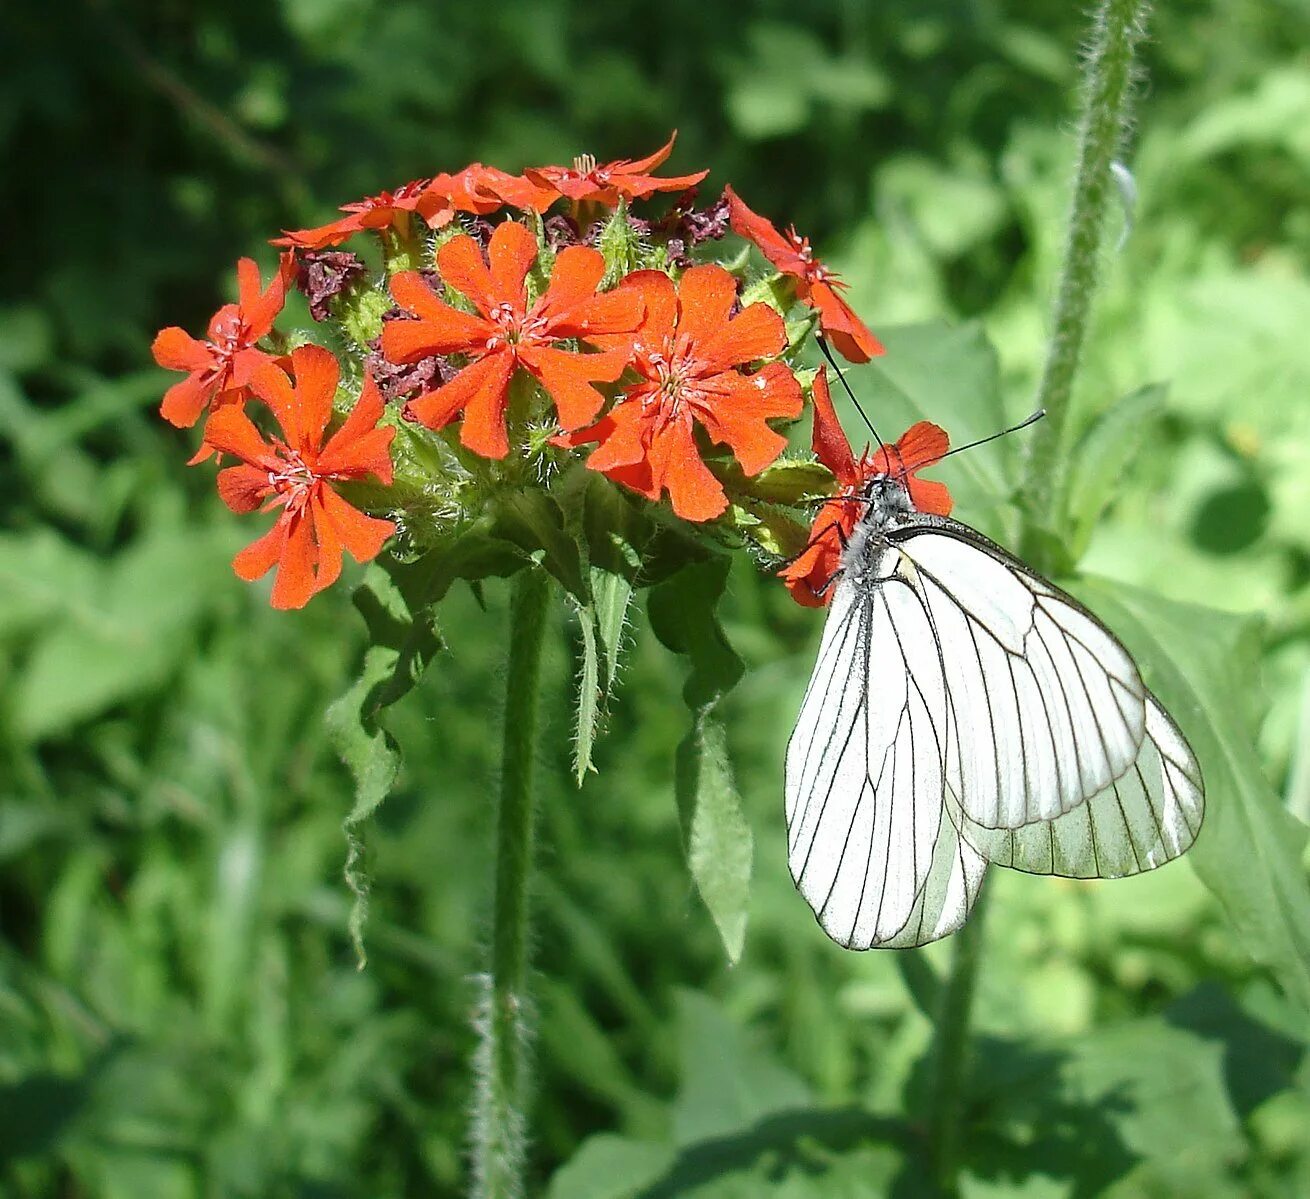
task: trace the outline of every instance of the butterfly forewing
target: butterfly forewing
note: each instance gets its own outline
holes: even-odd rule
[[[960,773],[961,802],[968,819],[984,827],[1013,828],[1059,816],[1120,775],[1135,760],[1145,730],[1144,688],[1128,652],[1071,599],[965,527],[941,519],[893,534],[895,546],[912,562],[916,585],[933,620],[960,720],[961,760],[971,766]]]

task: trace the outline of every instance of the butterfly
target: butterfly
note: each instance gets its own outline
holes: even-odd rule
[[[830,517],[827,552],[837,563],[826,582],[831,601],[817,658],[786,753],[785,790],[789,866],[796,884],[829,937],[847,948],[910,947],[944,937],[964,924],[990,866],[1076,878],[1117,878],[1151,870],[1188,850],[1204,817],[1204,787],[1196,758],[1174,721],[1143,683],[1131,654],[1092,612],[999,545],[949,515],[949,493],[912,473],[945,455],[946,436],[923,421],[897,443],[855,464],[848,447],[834,469],[847,488]],[[834,434],[844,444],[822,372],[815,382],[815,448],[832,456]],[[819,560],[813,555],[790,574],[793,585]]]

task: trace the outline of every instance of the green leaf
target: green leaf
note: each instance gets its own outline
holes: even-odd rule
[[[576,782],[581,785],[587,772],[593,769],[592,752],[599,724],[616,678],[623,631],[627,612],[633,593],[632,584],[626,577],[593,567],[590,572],[592,603],[578,606],[583,652],[579,674],[574,766]]]
[[[355,783],[355,802],[342,824],[348,847],[343,872],[354,898],[347,926],[361,970],[366,963],[363,935],[367,914],[370,880],[363,862],[366,849],[363,827],[391,791],[399,771],[402,757],[396,741],[378,720],[381,709],[411,688],[441,644],[425,610],[413,610],[382,564],[372,563],[352,599],[368,627],[370,641],[358,676],[347,692],[329,706],[325,717],[332,745],[351,773]]]
[[[669,1171],[677,1157],[676,1150],[671,1146],[636,1140],[602,1132],[587,1139],[572,1158],[554,1174],[548,1193],[548,1199],[636,1199],[656,1183]]]
[[[1205,780],[1207,808],[1204,826],[1188,857],[1201,880],[1219,899],[1251,957],[1271,970],[1289,998],[1310,1012],[1310,887],[1300,861],[1308,830],[1287,812],[1262,771],[1250,714],[1242,710],[1239,698],[1248,692],[1257,657],[1257,628],[1250,619],[1177,602],[1121,585],[1088,580],[1076,588],[1134,652],[1145,680],[1178,722],[1196,753]]]
[[[678,995],[678,1038],[682,1080],[672,1111],[673,1138],[676,1144],[688,1145],[721,1137],[749,1128],[767,1116],[809,1106],[813,1098],[801,1079],[750,1043],[747,1033],[710,998],[690,990]]]
[[[13,686],[12,713],[15,730],[23,740],[36,741],[54,737],[119,703],[155,689],[194,653],[196,625],[223,595],[228,568],[217,538],[160,523],[107,561],[70,545],[46,530],[0,540],[0,631],[30,631],[33,646]]]
[[[1164,384],[1148,384],[1119,399],[1097,417],[1080,438],[1071,456],[1061,507],[1068,532],[1068,551],[1074,563],[1084,554],[1099,518],[1121,488],[1128,470],[1142,448],[1155,433],[1164,413],[1167,388]]]
[[[714,713],[719,700],[741,679],[744,664],[729,645],[715,614],[729,571],[729,559],[720,557],[688,567],[651,590],[649,601],[650,623],[664,646],[689,658],[690,670],[682,696],[692,715],[691,727],[676,751],[675,789],[685,848],[692,877],[717,927],[730,961],[738,961],[744,942],[754,843],[733,779],[723,728]]]

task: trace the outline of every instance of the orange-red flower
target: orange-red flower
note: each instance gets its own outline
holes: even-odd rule
[[[603,255],[588,247],[571,247],[558,254],[547,289],[529,308],[524,279],[538,255],[537,241],[523,225],[508,220],[495,228],[486,259],[474,238],[459,235],[439,248],[436,262],[443,281],[474,303],[476,314],[457,310],[439,299],[417,272],[398,273],[391,285],[395,301],[420,319],[388,321],[382,332],[382,353],[394,363],[409,363],[433,355],[463,354],[471,361],[450,383],[410,401],[406,413],[431,428],[441,428],[464,413],[461,441],[471,450],[489,458],[503,458],[509,450],[505,419],[511,379],[520,367],[538,380],[554,400],[562,428],[575,429],[593,419],[605,401],[593,384],[617,380],[628,360],[630,336],[642,318],[641,298],[629,290],[596,294],[605,270]],[[606,352],[590,354],[559,348],[567,338],[591,342],[612,335],[630,335],[608,343]]]
[[[668,275],[657,271],[635,272],[616,291],[641,296],[646,314],[633,349],[633,366],[641,378],[626,389],[619,403],[595,425],[562,440],[563,445],[600,442],[586,464],[654,501],[667,491],[675,512],[686,520],[705,521],[721,515],[728,503],[724,489],[702,460],[693,433],[699,424],[713,441],[728,445],[746,472],[754,475],[776,459],[787,442],[765,422],[773,418],[796,418],[803,406],[800,385],[784,363],[771,362],[752,374],[741,369],[745,364],[779,354],[787,343],[783,320],[765,304],[753,304],[735,316],[729,316],[736,297],[736,282],[722,266],[706,265],[688,269],[677,290]]]
[[[241,460],[218,474],[219,495],[237,513],[282,508],[273,529],[237,554],[232,564],[238,576],[251,582],[278,565],[270,602],[278,609],[300,608],[339,577],[344,549],[361,563],[375,557],[396,527],[391,521],[369,517],[348,504],[328,484],[333,481],[358,480],[372,475],[389,485],[393,476],[389,449],[395,429],[376,427],[384,405],[371,377],[366,376],[362,394],[342,426],[324,442],[339,377],[335,356],[319,346],[305,345],[292,352],[295,386],[277,366],[266,362],[251,377],[251,390],[269,405],[281,427],[285,438],[265,438],[239,407],[226,407],[214,413],[207,425],[204,439],[211,448]]]
[[[816,517],[805,550],[779,572],[794,599],[805,606],[818,607],[828,603],[831,582],[839,568],[842,549],[865,508],[856,498],[870,479],[884,474],[902,478],[917,511],[945,516],[951,512],[952,498],[944,483],[916,478],[916,472],[933,464],[946,454],[950,440],[942,428],[925,420],[914,424],[898,441],[856,460],[835,413],[827,382],[826,369],[821,369],[813,383],[813,446],[815,454],[834,475],[841,490],[821,508]]]
[[[557,199],[558,193],[552,188],[480,163],[474,163],[455,175],[441,174],[434,177],[427,186],[426,193],[432,214],[428,219],[432,226],[444,225],[456,211],[485,215],[506,205],[541,212]]]
[[[222,306],[209,321],[207,340],[196,339],[177,326],[166,327],[156,335],[151,350],[159,366],[188,373],[186,378],[168,389],[161,404],[161,415],[177,427],[192,427],[206,407],[242,400],[252,371],[259,365],[273,360],[271,355],[256,348],[256,342],[269,333],[285,301],[287,288],[294,269],[289,255],[284,255],[267,289],[261,291],[258,267],[252,259],[244,258],[237,263],[238,302]]]
[[[441,207],[440,198],[430,193],[431,180],[418,178],[392,191],[385,191],[358,201],[342,205],[340,210],[349,215],[313,229],[284,232],[283,236],[272,241],[273,245],[306,249],[318,249],[339,244],[363,229],[381,230],[398,224],[414,212],[426,219]]]
[[[882,345],[839,294],[846,286],[839,277],[814,256],[809,241],[790,227],[785,235],[765,218],[753,213],[729,187],[724,190],[730,205],[730,224],[734,232],[753,243],[776,268],[796,281],[798,298],[818,311],[820,326],[826,336],[848,360],[861,363],[885,352]]]
[[[538,186],[550,189],[551,193],[577,202],[590,201],[610,206],[617,205],[621,196],[629,201],[646,198],[657,192],[683,190],[701,181],[709,172],[705,171],[678,177],[659,178],[649,173],[664,163],[672,151],[676,137],[676,130],[662,148],[645,158],[637,160],[619,160],[605,164],[598,164],[593,156],[585,155],[575,159],[572,168],[549,166],[528,169],[525,173],[528,180]]]

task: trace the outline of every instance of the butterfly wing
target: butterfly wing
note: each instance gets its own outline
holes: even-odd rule
[[[986,863],[945,814],[944,798],[955,733],[944,666],[926,608],[906,580],[892,577],[889,582],[858,586],[846,578],[838,581],[818,657],[787,752],[786,785],[789,863],[795,881],[831,938],[849,948],[921,944],[951,932],[964,922],[981,882]],[[889,569],[901,556],[891,548],[884,554]]]
[[[842,945],[857,948],[918,945],[955,931],[968,915],[989,862],[1028,872],[1113,877],[1153,868],[1185,852],[1198,831],[1205,806],[1199,768],[1180,731],[1143,685],[1127,649],[1082,605],[986,538],[953,520],[918,514],[891,532],[863,581],[838,580],[819,655],[787,753],[786,805],[791,873],[827,933]]]
[[[1182,734],[1154,696],[1147,693],[1145,735],[1137,760],[1124,774],[1082,804],[1054,820],[1009,830],[987,829],[967,822],[957,806],[951,812],[970,845],[996,865],[1027,872],[1082,878],[1120,878],[1153,869],[1183,854],[1197,838],[1204,815],[1204,790],[1198,764]]]
[[[1145,734],[1147,693],[1129,653],[1095,617],[1071,597],[973,530],[946,518],[919,515],[889,535],[924,605],[945,666],[946,681],[958,724],[958,768],[951,771],[966,822],[988,829],[1012,829],[1056,819],[1106,788],[1136,762]]]

